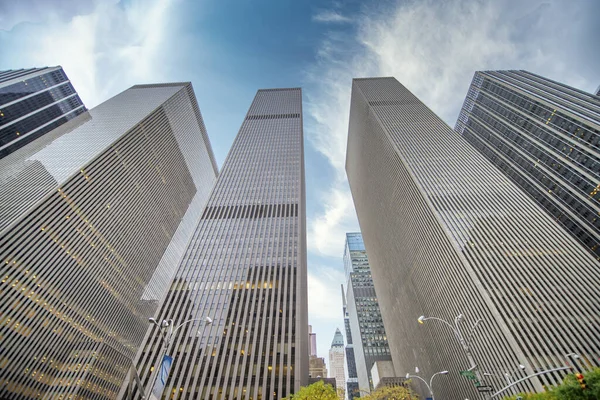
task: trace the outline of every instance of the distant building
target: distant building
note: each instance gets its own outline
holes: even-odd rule
[[[343,303],[344,324],[346,335],[345,357],[346,359],[346,395],[348,400],[360,397],[360,392],[356,365],[354,351],[352,335],[350,325],[350,318],[347,309],[346,297],[343,284],[341,287],[341,291]]]
[[[0,71],[0,159],[38,138],[79,115],[87,111],[61,66]]]
[[[573,362],[565,355],[574,352],[580,354],[579,369],[600,366],[600,347],[597,317],[600,313],[600,263],[535,202],[478,151],[437,116],[403,85],[393,78],[353,79],[346,164],[348,178],[375,285],[395,370],[400,377],[419,366],[424,377],[442,370],[463,371],[469,367],[468,359],[448,327],[435,319],[418,324],[419,316],[434,317],[461,324],[465,331],[480,318],[484,320],[471,338],[471,347],[480,369],[480,382],[495,388],[506,386],[503,374],[513,372],[522,363],[526,375]],[[484,395],[477,390],[473,382],[453,372],[435,381],[436,392],[452,394],[452,398],[482,399]],[[515,386],[520,391],[543,391],[545,387],[560,383],[566,372],[536,376]],[[491,371],[493,376],[482,375]]]
[[[336,379],[336,387],[343,390],[339,391],[340,395],[340,400],[344,398],[343,394],[345,386],[345,378],[344,355],[344,339],[339,329],[336,330],[329,352],[329,368],[330,366],[329,376]]]
[[[598,259],[600,259],[600,98],[585,92],[526,71],[482,71],[475,74],[456,125],[455,130],[526,193]]]
[[[599,85],[595,92],[596,97],[597,96],[600,96],[600,85]]]
[[[312,331],[312,327],[313,326],[309,325],[309,334],[310,348],[311,350],[309,356],[309,378],[327,378],[327,370],[324,358],[318,357],[317,352],[316,338],[316,334]]]
[[[384,361],[391,360],[386,334],[373,282],[368,258],[361,233],[347,233],[343,259],[347,285],[347,293],[344,297],[345,311],[348,315],[347,321],[349,325],[353,346],[352,352],[354,357],[360,392],[370,392],[373,387],[371,369],[375,361]]]

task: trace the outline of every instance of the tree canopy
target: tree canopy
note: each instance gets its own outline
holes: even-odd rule
[[[334,388],[329,384],[325,384],[322,380],[307,386],[301,387],[298,392],[290,396],[285,398],[284,400],[337,400],[339,399]]]
[[[587,388],[583,389],[577,380],[574,374],[567,375],[560,386],[552,388],[545,392],[541,393],[524,393],[507,397],[504,399],[514,400],[520,398],[524,400],[595,400],[600,399],[600,367],[583,374]]]
[[[419,398],[409,389],[401,386],[396,386],[390,387],[384,386],[374,391],[369,394],[361,396],[361,399],[372,400],[415,400]]]

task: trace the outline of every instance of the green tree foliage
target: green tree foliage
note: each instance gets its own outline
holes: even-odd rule
[[[523,393],[515,396],[507,397],[504,399],[515,400],[521,398],[524,400],[596,400],[600,399],[600,368],[597,368],[584,374],[586,385],[586,389],[582,389],[574,374],[567,375],[560,386],[555,387],[544,393]]]
[[[284,400],[337,400],[339,399],[334,388],[330,384],[326,384],[322,381],[319,381],[308,386],[302,387],[300,389],[297,393],[285,398]]]
[[[361,396],[361,399],[372,400],[417,400],[418,398],[411,390],[405,387],[399,386],[392,387],[382,387],[378,389],[367,395]]]

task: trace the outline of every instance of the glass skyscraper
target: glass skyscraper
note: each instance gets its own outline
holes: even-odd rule
[[[0,71],[0,159],[86,111],[86,109],[62,68],[61,66],[53,67]]]
[[[200,330],[201,322],[185,325],[178,333],[168,352],[174,359],[163,395],[166,399],[280,399],[293,393],[307,383],[309,364],[307,300],[305,203],[302,109],[302,94],[300,88],[258,90],[223,166],[219,177],[156,319],[173,319],[175,324],[194,319],[212,318],[214,323]],[[147,333],[146,344],[136,361],[145,386],[150,387],[151,369],[158,365],[161,345],[154,325]]]
[[[600,331],[597,321],[600,310],[600,263],[534,201],[463,138],[446,124],[394,78],[368,78],[353,80],[346,169],[369,261],[396,374],[401,376],[419,367],[423,377],[445,369],[452,372],[435,380],[436,393],[452,393],[453,398],[483,398],[472,381],[457,373],[471,367],[461,346],[451,330],[445,324],[428,321],[423,325],[417,323],[419,316],[436,317],[452,322],[460,313],[464,316],[462,326],[465,331],[479,318],[484,319],[469,339],[475,360],[483,376],[480,383],[496,390],[505,386],[504,373],[513,374],[521,363],[526,369],[513,375],[520,377],[573,362],[566,355],[573,352],[580,355],[579,368],[585,369],[600,365]],[[517,385],[520,391],[543,390],[543,386],[561,382],[562,373],[552,373],[533,378]],[[422,395],[427,393],[417,382],[413,382]]]
[[[476,72],[455,128],[462,136],[528,194],[561,225],[600,260],[600,98],[593,95],[525,71],[484,71]]]
[[[217,168],[191,84],[136,85],[57,128],[0,160],[0,397],[13,399],[42,398],[115,399],[148,328],[148,317],[154,314],[175,273],[173,266],[180,260],[216,178]]]
[[[343,258],[347,287],[345,302],[349,325],[353,340],[353,352],[360,391],[369,392],[373,387],[371,369],[375,361],[391,360],[387,339],[373,282],[368,258],[361,233],[347,233]]]

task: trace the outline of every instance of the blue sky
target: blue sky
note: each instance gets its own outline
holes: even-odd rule
[[[336,327],[343,328],[340,288],[343,279],[342,255],[345,232],[359,230],[344,170],[351,78],[366,76],[395,76],[453,127],[474,71],[485,69],[525,69],[591,92],[600,84],[600,26],[597,22],[600,2],[592,0],[468,1],[464,0],[378,1],[196,0],[94,0],[0,0],[0,70],[62,64],[87,107],[92,107],[134,84],[171,81],[192,81],[217,159],[221,166],[254,95],[258,88],[302,86],[304,93],[304,111],[307,202],[309,290],[309,320],[318,336],[318,353],[325,358]]]

